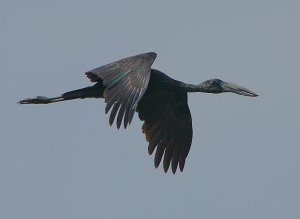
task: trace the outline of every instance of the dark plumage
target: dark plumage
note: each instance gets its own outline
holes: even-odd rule
[[[171,164],[172,172],[175,173],[179,164],[180,171],[183,171],[185,161],[190,149],[192,141],[192,120],[187,101],[187,92],[194,92],[218,93],[227,92],[231,92],[242,95],[254,97],[258,95],[247,89],[232,83],[227,82],[217,79],[208,80],[198,85],[187,84],[173,79],[161,72],[150,68],[156,57],[156,53],[152,52],[126,58],[98,68],[86,72],[87,77],[96,84],[92,86],[64,93],[61,96],[52,98],[42,97],[31,98],[19,101],[20,104],[45,104],[62,101],[81,98],[104,98],[106,105],[105,111],[107,114],[110,110],[109,124],[112,125],[115,120],[119,129],[123,121],[124,128],[131,123],[135,112],[138,112],[139,118],[144,122],[142,129],[147,141],[149,142],[148,149],[149,154],[152,154],[156,148],[154,161],[155,167],[158,167],[163,157],[163,163],[164,171],[167,172]]]

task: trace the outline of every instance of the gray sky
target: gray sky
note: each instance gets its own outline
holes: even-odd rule
[[[45,219],[61,218],[65,219],[94,218],[144,218],[263,219],[300,218],[300,150],[299,146],[300,116],[300,84],[300,1],[257,0],[249,1],[158,1],[61,1],[7,1],[3,0],[0,9],[1,40],[0,45],[1,80],[0,85],[1,100],[0,193],[0,219]],[[132,125],[125,131],[109,126],[102,100],[81,100],[43,106],[21,106],[16,104],[17,100],[38,95],[55,96],[67,91],[90,85],[83,72],[125,57],[149,51],[157,51],[158,57],[153,66],[176,79],[191,83],[198,83],[209,78],[218,78],[238,83],[260,94],[259,98],[251,98],[230,94],[189,94],[189,104],[193,119],[194,135],[192,147],[183,173],[164,174],[161,167],[155,170],[152,157],[147,155],[147,144],[141,132],[141,123],[136,116]]]

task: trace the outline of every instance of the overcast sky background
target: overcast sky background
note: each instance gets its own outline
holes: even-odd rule
[[[0,10],[0,67],[1,71],[0,90],[1,99],[0,132],[0,219],[34,219],[129,218],[145,218],[260,219],[300,218],[300,140],[300,1],[255,0],[249,1],[232,0],[224,1],[162,1],[158,0],[146,1],[68,1],[64,0],[42,1],[14,1],[2,0]],[[151,51],[157,52],[158,56],[153,66],[176,79],[191,83],[199,83],[207,79],[218,78],[238,83],[258,93],[258,99],[230,94],[189,94],[189,104],[193,119],[194,136],[191,150],[183,173],[164,173],[161,167],[154,169],[153,158],[147,155],[147,144],[141,131],[141,124],[136,115],[132,125],[126,131],[108,126],[108,117],[104,113],[104,104],[102,100],[82,100],[46,105],[17,105],[18,100],[39,95],[54,96],[70,90],[90,85],[83,72],[125,57]]]

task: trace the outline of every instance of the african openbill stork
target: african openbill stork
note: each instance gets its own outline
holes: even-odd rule
[[[142,129],[147,141],[149,142],[148,149],[150,156],[156,148],[154,163],[155,167],[158,167],[164,154],[163,163],[164,172],[167,172],[171,163],[172,171],[175,174],[178,164],[181,171],[184,169],[185,161],[190,149],[192,141],[192,120],[187,101],[187,92],[219,93],[230,92],[246,96],[255,97],[259,95],[241,86],[218,79],[211,79],[203,82],[197,85],[189,84],[175,80],[158,70],[150,68],[158,54],[152,52],[143,54],[129,57],[95,69],[86,72],[86,76],[95,84],[92,86],[64,93],[61,96],[50,98],[40,96],[19,101],[20,104],[47,104],[67,100],[89,98],[104,98],[106,103],[105,114],[111,110],[108,124],[112,125],[115,119],[117,127],[120,128],[122,121],[125,129],[131,122],[136,111],[138,113],[140,120],[144,121]]]

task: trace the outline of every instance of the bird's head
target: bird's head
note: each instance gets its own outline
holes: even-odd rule
[[[249,96],[254,97],[258,96],[257,94],[252,91],[251,91],[248,89],[233,83],[229,82],[225,82],[219,79],[209,79],[211,80],[207,80],[201,83],[201,87],[206,90],[205,91],[205,92],[212,93],[219,93],[230,92],[235,93],[239,95]]]

